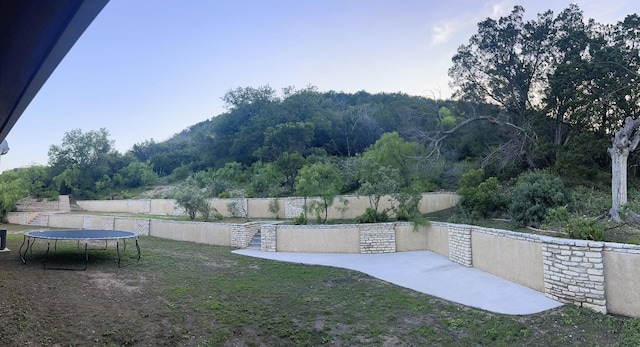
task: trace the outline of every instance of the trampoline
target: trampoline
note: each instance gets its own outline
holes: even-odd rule
[[[124,246],[122,251],[126,251],[126,239],[135,239],[135,243],[137,251],[137,261],[139,261],[141,256],[138,240],[138,234],[129,231],[111,230],[101,230],[79,229],[77,230],[51,230],[29,231],[24,233],[24,239],[19,251],[22,262],[26,265],[26,256],[29,251],[33,252],[33,245],[37,239],[42,239],[47,240],[47,249],[43,261],[43,266],[45,269],[66,270],[86,270],[88,263],[88,245],[90,241],[99,241],[104,240],[105,244],[103,250],[107,250],[108,240],[115,240],[118,260],[118,267],[121,267],[120,241],[122,241]],[[71,268],[47,267],[46,262],[50,249],[51,241],[54,241],[54,252],[57,247],[57,241],[76,241],[79,249],[81,243],[84,242],[84,253],[85,263],[83,268]],[[21,251],[25,245],[24,253]]]

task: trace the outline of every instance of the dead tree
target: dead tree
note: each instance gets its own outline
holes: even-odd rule
[[[640,125],[640,118],[635,118],[627,117],[623,127],[616,131],[612,142],[612,147],[607,149],[612,161],[612,206],[609,212],[612,219],[618,222],[622,222],[619,212],[620,207],[627,203],[628,199],[627,190],[627,163],[629,154],[634,151],[640,142],[640,131],[637,130]]]

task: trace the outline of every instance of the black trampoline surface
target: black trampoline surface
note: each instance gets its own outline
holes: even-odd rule
[[[42,239],[63,240],[100,240],[117,239],[134,238],[138,237],[138,234],[129,231],[109,230],[76,229],[78,230],[51,230],[29,231],[24,233],[24,236]]]
[[[135,244],[137,251],[137,261],[139,261],[141,256],[137,233],[129,231],[98,229],[75,229],[73,230],[47,230],[29,231],[24,233],[24,240],[19,250],[19,254],[22,262],[26,265],[26,257],[29,252],[33,253],[33,246],[37,238],[47,240],[47,248],[42,262],[45,269],[64,270],[86,270],[89,259],[88,253],[89,249],[88,244],[91,241],[103,240],[105,243],[104,247],[98,250],[107,250],[109,240],[115,240],[118,267],[121,267],[120,240],[124,245],[124,249],[126,252],[126,239],[135,239]],[[77,241],[80,249],[80,243],[84,242],[84,267],[77,268],[61,267],[47,267],[47,256],[49,256],[52,240],[54,244],[54,253],[57,248],[57,241]],[[24,252],[21,251],[26,244]]]

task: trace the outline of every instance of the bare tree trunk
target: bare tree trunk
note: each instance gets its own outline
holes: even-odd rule
[[[621,220],[618,211],[621,206],[627,203],[628,199],[627,190],[627,161],[630,152],[628,146],[618,150],[614,150],[615,146],[608,150],[612,160],[612,180],[611,184],[612,194],[612,206],[609,212],[613,220],[620,222]]]
[[[619,210],[622,205],[626,204],[628,200],[627,191],[627,162],[629,153],[635,150],[640,140],[640,132],[637,131],[638,126],[640,126],[640,118],[633,119],[630,117],[626,117],[624,126],[615,132],[613,140],[612,147],[607,150],[612,160],[612,206],[610,210],[611,219],[620,222]]]

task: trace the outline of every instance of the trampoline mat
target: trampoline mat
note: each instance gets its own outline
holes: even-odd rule
[[[138,237],[138,234],[129,231],[111,230],[102,230],[80,229],[75,230],[53,230],[31,231],[25,232],[24,236],[43,239],[68,240],[89,240],[93,239],[98,240],[116,239],[133,238]]]

